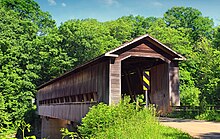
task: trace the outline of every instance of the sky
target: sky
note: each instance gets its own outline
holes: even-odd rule
[[[220,25],[220,0],[35,0],[40,6],[43,11],[47,11],[51,14],[53,19],[56,20],[57,26],[64,22],[71,19],[77,19],[94,18],[102,22],[116,19],[122,16],[131,15],[135,15],[133,16],[140,15],[146,17],[152,16],[155,17],[163,17],[163,15],[166,11],[174,6],[178,6],[191,7],[195,8],[201,11],[203,15],[212,18],[216,25]]]

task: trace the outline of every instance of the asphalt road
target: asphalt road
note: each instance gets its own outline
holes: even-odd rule
[[[184,132],[188,133],[193,137],[201,139],[220,139],[220,122],[210,122],[197,120],[181,119],[170,118],[160,117],[159,120],[161,124],[167,126],[179,129]]]

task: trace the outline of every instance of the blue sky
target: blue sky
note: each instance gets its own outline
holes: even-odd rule
[[[122,16],[127,15],[140,15],[146,17],[152,16],[157,17],[162,17],[165,12],[170,8],[174,6],[179,6],[192,7],[197,9],[201,11],[204,16],[208,16],[213,19],[216,25],[220,25],[220,0],[35,0],[41,7],[42,11],[48,11],[56,21],[59,26],[61,22],[64,22],[70,19],[77,19],[94,18],[100,21],[105,21],[114,20]]]

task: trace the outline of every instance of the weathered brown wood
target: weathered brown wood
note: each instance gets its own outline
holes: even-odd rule
[[[129,90],[130,97],[132,101],[134,100],[132,96],[132,91],[129,77],[127,76],[129,76],[128,72],[124,71],[125,75],[124,73],[125,77],[125,78],[128,88],[128,92]]]
[[[82,118],[83,117],[84,117],[89,110],[89,106],[90,107],[98,103],[96,102],[88,102],[90,103],[84,102],[80,102],[82,103],[69,103],[61,104],[49,105],[45,105],[39,106],[38,110],[38,114],[41,115],[43,115],[49,117],[55,118],[68,120],[72,121],[76,121],[80,122]]]
[[[169,79],[170,95],[170,104],[173,106],[180,106],[179,85],[179,72],[178,61],[172,61],[169,65]]]
[[[105,61],[98,64],[88,67],[88,69],[74,73],[73,73],[69,76],[65,77],[60,80],[42,88],[38,91],[38,98],[36,98],[40,101],[48,99],[50,99],[62,97],[69,96],[77,94],[83,94],[93,92],[98,92],[98,96],[99,100],[108,103],[108,100],[102,98],[108,98],[108,95],[106,91],[108,87],[106,82],[108,82],[108,71],[107,73],[108,65],[108,61]],[[105,97],[102,96],[106,95],[105,96]]]
[[[117,58],[112,61],[112,59],[111,59],[109,67],[109,103],[112,104],[116,104],[120,101],[121,97],[121,63],[120,59],[117,59]],[[119,87],[115,86],[116,83],[117,85],[118,83]]]
[[[158,106],[158,110],[163,114],[169,111],[170,106],[169,103],[169,96],[170,98],[169,91],[169,74],[168,69],[169,71],[168,64],[169,63],[164,63],[151,68],[151,93],[150,95],[152,103],[156,104]]]
[[[143,83],[143,76],[141,71],[144,71],[139,68],[137,68],[137,71],[140,83]]]

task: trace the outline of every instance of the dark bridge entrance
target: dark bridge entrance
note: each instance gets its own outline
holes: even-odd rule
[[[145,91],[143,89],[143,75],[144,71],[149,71],[151,77],[151,70],[153,67],[163,63],[165,62],[160,59],[154,58],[136,57],[130,57],[122,61],[122,86],[121,93],[122,91],[122,96],[126,95],[130,95],[132,100],[135,100],[136,96],[141,94],[145,95]],[[150,87],[152,86],[149,86],[148,94],[149,92],[148,99],[150,103],[152,103],[152,99],[150,91],[151,90]],[[156,80],[154,79],[151,80],[153,81],[149,80],[150,84],[152,84],[150,83]]]

